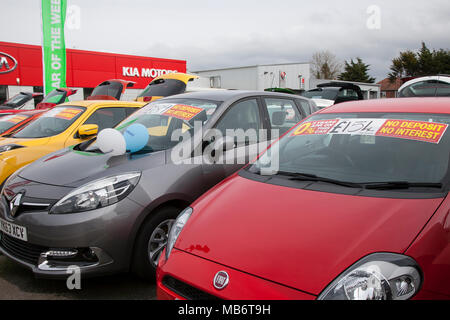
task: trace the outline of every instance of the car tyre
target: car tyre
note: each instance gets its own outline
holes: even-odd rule
[[[151,217],[146,220],[142,226],[136,239],[132,265],[132,272],[143,279],[154,282],[156,278],[156,268],[159,257],[167,242],[168,233],[175,220],[182,209],[173,206],[163,208],[154,213],[151,213]]]

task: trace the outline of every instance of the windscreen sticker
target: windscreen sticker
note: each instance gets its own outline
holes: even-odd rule
[[[5,121],[16,124],[19,123],[28,118],[27,116],[19,115],[10,115],[12,116],[7,116],[0,119],[1,121]]]
[[[67,120],[71,120],[77,116],[83,110],[71,108],[67,108],[62,110],[53,116],[55,117]]]
[[[333,119],[331,120],[321,120],[302,123],[291,135],[292,136],[318,134],[337,134],[358,135],[379,136],[399,138],[435,143],[439,143],[442,137],[447,130],[448,124],[420,121],[389,119]]]
[[[173,106],[163,113],[162,115],[164,115],[177,118],[183,120],[189,121],[190,120],[196,116],[205,109],[202,108],[185,105],[178,104]]]

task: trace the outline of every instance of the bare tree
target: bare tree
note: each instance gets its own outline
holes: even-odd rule
[[[337,60],[336,56],[326,49],[325,51],[322,51],[314,53],[312,59],[311,72],[313,76],[317,79],[327,79],[336,80],[342,69],[342,64]]]

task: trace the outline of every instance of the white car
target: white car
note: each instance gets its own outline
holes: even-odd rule
[[[446,75],[438,75],[436,76],[427,76],[413,79],[404,83],[398,90],[398,97],[419,97],[442,96],[450,96],[450,76]]]

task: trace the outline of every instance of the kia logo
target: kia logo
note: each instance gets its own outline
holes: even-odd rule
[[[213,282],[214,287],[219,290],[221,290],[225,288],[228,285],[229,281],[229,277],[226,271],[219,271],[215,276]]]
[[[10,55],[2,52],[0,52],[0,74],[7,73],[11,72],[16,69],[17,65],[18,64],[16,59]]]

